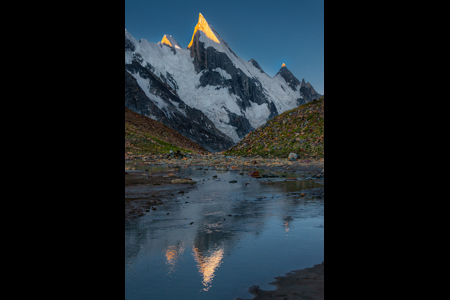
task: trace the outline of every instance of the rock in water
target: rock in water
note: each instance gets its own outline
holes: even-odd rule
[[[253,177],[258,177],[260,175],[258,171],[255,171],[249,174],[249,175]]]
[[[174,180],[170,183],[175,184],[195,184],[198,182],[194,181],[190,180],[191,179],[177,179],[175,180]]]

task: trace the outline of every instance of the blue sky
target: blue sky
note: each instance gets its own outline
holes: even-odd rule
[[[201,13],[227,43],[237,55],[246,60],[255,59],[269,76],[274,76],[284,62],[289,70],[300,80],[304,79],[310,82],[318,93],[324,94],[324,0],[207,0],[170,0],[166,1],[146,0],[125,0],[125,27],[132,36],[139,40],[143,38],[151,42],[156,43],[160,41],[165,33],[171,35],[180,43],[182,48],[186,48],[191,39],[194,28],[198,20],[198,14]]]

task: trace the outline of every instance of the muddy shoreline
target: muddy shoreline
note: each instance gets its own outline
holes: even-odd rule
[[[156,210],[166,202],[174,199],[179,194],[188,193],[190,189],[195,188],[195,184],[175,184],[171,181],[180,178],[179,173],[180,168],[185,168],[189,167],[248,172],[250,171],[263,170],[265,174],[305,172],[311,177],[324,178],[324,160],[314,161],[289,161],[285,159],[247,158],[234,158],[221,155],[193,155],[182,159],[169,159],[159,156],[126,156],[126,165],[128,161],[125,173],[125,222],[131,222],[151,211]],[[264,291],[255,286],[249,287],[249,292],[256,296],[251,300],[282,299],[324,299],[324,263],[310,268],[290,272],[285,276],[275,277],[276,281],[271,283],[276,286],[276,291]],[[154,172],[144,169],[161,166],[167,167],[165,171]],[[323,196],[323,187],[312,191],[305,191],[306,194],[316,194]],[[239,297],[235,300],[244,300]]]
[[[324,263],[322,263],[313,267],[295,271],[288,273],[284,276],[275,277],[276,281],[269,283],[276,286],[276,291],[265,291],[260,289],[259,286],[253,286],[249,288],[249,292],[256,296],[251,299],[234,298],[237,300],[267,300],[272,299],[281,300],[288,299],[305,300],[309,299],[322,300],[324,299]]]
[[[164,172],[152,173],[136,171],[137,172],[132,172],[125,170],[125,222],[129,222],[134,220],[153,210],[157,210],[159,206],[164,205],[165,201],[170,201],[178,193],[185,193],[194,186],[191,184],[173,184],[172,181],[180,178],[177,169],[170,169]]]

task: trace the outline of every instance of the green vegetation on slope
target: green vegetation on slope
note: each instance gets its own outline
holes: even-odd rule
[[[249,134],[235,146],[224,152],[225,155],[236,156],[254,156],[287,158],[290,152],[298,154],[300,158],[322,158],[324,154],[324,97],[321,98],[300,106],[284,113],[270,120],[264,125]]]
[[[208,152],[203,148],[174,130],[161,123],[136,113],[125,107],[125,154],[166,154],[171,150],[175,152],[178,150],[185,153],[198,152]]]
[[[135,154],[159,154],[168,153],[171,149],[175,152],[178,150],[185,152],[191,152],[193,151],[183,149],[157,139],[149,133],[142,132],[135,127],[131,125],[125,124],[125,137],[126,143],[125,148],[125,152]]]

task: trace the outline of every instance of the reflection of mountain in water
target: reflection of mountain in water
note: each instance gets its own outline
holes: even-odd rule
[[[177,244],[173,246],[169,246],[165,251],[166,260],[169,267],[169,274],[174,271],[176,265],[179,259],[183,254],[185,250],[184,245],[183,243],[179,242]]]
[[[198,264],[199,270],[203,277],[203,285],[205,286],[204,291],[208,291],[215,272],[222,262],[224,254],[224,248],[220,247],[217,250],[211,251],[207,254],[201,251],[197,248],[193,248],[193,253],[194,257]]]
[[[241,217],[236,218],[228,217],[227,215],[232,213],[233,209],[229,202],[225,202],[213,208],[214,212],[208,210],[212,208],[205,208],[202,212],[202,217],[199,223],[202,224],[198,229],[194,238],[193,255],[197,263],[197,266],[203,278],[204,291],[208,291],[211,286],[214,277],[223,261],[224,255],[230,253],[236,243],[241,239],[241,235],[246,231],[245,228],[252,224],[257,224],[251,232],[256,235],[262,230],[263,222],[251,214],[254,208],[248,206],[240,209]],[[226,220],[222,217],[226,215]]]
[[[158,211],[152,216],[142,218],[137,224],[126,227],[126,264],[132,264],[135,259],[141,255],[154,256],[162,255],[163,262],[167,267],[167,274],[175,274],[180,271],[177,267],[184,266],[183,259],[187,259],[192,254],[198,271],[202,277],[203,291],[207,291],[211,288],[212,283],[226,256],[231,254],[236,245],[241,239],[249,234],[258,235],[267,227],[265,223],[268,218],[277,216],[279,226],[283,226],[286,234],[293,229],[291,225],[293,221],[299,218],[308,218],[323,214],[323,201],[303,198],[299,196],[289,197],[285,194],[312,187],[312,183],[307,181],[299,182],[258,183],[254,181],[248,186],[233,185],[234,189],[230,191],[228,181],[236,178],[235,174],[231,172],[220,174],[221,181],[212,183],[208,185],[199,185],[197,190],[190,191],[189,196],[193,201],[184,208],[179,203],[164,207],[170,214],[170,219],[164,216],[165,212],[159,216]],[[196,172],[191,169],[189,173],[200,182],[201,178],[207,178],[202,171]],[[189,225],[190,221],[195,221],[193,225]],[[269,246],[265,251],[271,251]]]
[[[290,229],[289,225],[291,224],[289,223],[293,221],[293,218],[290,216],[284,216],[283,218],[286,235],[288,233]]]

